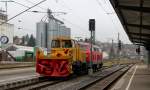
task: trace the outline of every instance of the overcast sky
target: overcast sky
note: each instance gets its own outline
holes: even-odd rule
[[[67,12],[67,14],[65,15],[60,15],[55,17],[65,22],[65,25],[70,28],[71,28],[72,37],[84,37],[82,38],[89,37],[90,35],[90,33],[88,29],[88,20],[92,18],[96,20],[96,39],[103,42],[111,42],[111,39],[114,39],[115,43],[117,40],[117,36],[118,32],[120,33],[120,37],[123,42],[126,43],[130,43],[130,42],[119,20],[111,6],[109,0],[99,0],[100,3],[97,2],[97,0],[48,0],[43,3],[38,6],[40,7],[36,7],[30,10],[36,10],[44,12],[46,12],[46,9],[49,8],[54,12]],[[14,24],[15,26],[15,35],[23,35],[27,33],[36,35],[36,22],[38,22],[47,14],[45,13],[37,13],[27,12],[10,21],[10,23]],[[8,5],[8,13],[9,17],[7,18],[10,18],[22,11],[26,9],[28,9],[27,8],[17,4],[13,2],[9,2]],[[13,0],[19,3],[23,4],[27,6],[30,6],[35,5],[30,2],[37,3],[43,0]],[[4,3],[0,2],[0,8],[5,9]],[[23,29],[18,30],[18,27],[20,27]],[[21,22],[17,22],[20,20],[21,20]]]

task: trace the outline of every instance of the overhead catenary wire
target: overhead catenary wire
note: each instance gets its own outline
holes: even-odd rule
[[[28,11],[28,12],[41,13],[46,13],[48,12],[38,11],[34,10],[36,11]],[[46,19],[45,17],[46,16],[42,17],[41,21],[43,21],[44,17],[45,19],[44,22],[45,21],[47,20],[47,16]],[[54,13],[61,13],[66,14],[66,12],[51,12]],[[27,6],[26,6],[20,3],[16,3],[25,7],[29,7]],[[25,1],[27,1],[31,3],[32,4],[36,4],[28,0]],[[41,8],[45,10],[47,10],[47,9],[40,7]]]
[[[102,5],[100,1],[98,0],[96,0],[98,4],[104,12],[105,14],[109,15],[110,14],[114,14],[114,12],[110,12],[110,13],[105,10]],[[111,22],[114,24],[113,20],[111,18]],[[105,3],[107,3],[107,0],[104,0]],[[75,15],[79,18],[80,17],[75,14],[74,15]],[[66,2],[62,0],[64,3]],[[110,17],[109,16],[109,18],[110,18]]]
[[[102,3],[98,0],[96,0],[98,4],[105,14],[107,14],[107,15],[109,19],[112,23],[114,27],[114,29],[118,31],[119,33],[119,30],[118,30],[116,25],[113,20],[111,16],[110,18],[110,15],[114,15],[116,13],[114,12],[110,12],[106,11],[102,5]],[[107,1],[107,0],[103,0],[105,3],[106,5]],[[111,11],[110,5],[109,8]]]
[[[71,21],[64,18],[58,17],[61,19],[64,21],[65,21],[69,24],[81,30],[83,30],[87,31],[87,29],[82,27],[81,26],[71,22]],[[67,5],[64,0],[60,0],[64,3],[63,6],[61,2],[61,4],[58,4],[63,7],[68,9],[69,10],[73,11],[72,7],[71,9],[70,6]],[[79,20],[84,19],[79,16],[74,12],[72,12],[75,17],[76,15],[77,19],[81,19]]]
[[[86,20],[82,18],[84,17],[79,17],[81,16],[77,15],[76,11],[74,12],[73,13],[73,9],[69,7],[71,6],[68,6],[64,0],[60,0],[64,3],[63,7],[60,3],[59,6],[60,4],[63,8],[65,5],[65,9],[66,8],[69,10],[71,10],[71,12],[74,16],[76,18],[82,20]],[[78,27],[80,26],[78,25],[73,25]]]
[[[43,0],[38,3],[32,6],[25,10],[14,16],[6,21],[1,23],[0,25],[2,25],[13,19],[22,14],[36,6],[46,1],[47,0]]]
[[[75,27],[79,29],[87,31],[89,29],[81,27],[81,25],[76,25],[78,24],[73,23],[70,21],[63,18],[64,19],[60,18],[64,21],[65,21]],[[75,18],[76,17],[78,19],[86,21],[76,13],[72,11],[74,10],[71,8],[70,7],[71,6],[68,6],[65,2],[65,0],[60,0],[64,3],[63,7],[65,4],[65,7],[69,7],[70,8],[67,9],[71,10]],[[61,3],[60,5],[62,6]],[[86,20],[87,20],[87,19],[86,18]]]
[[[111,21],[114,26],[114,29],[118,31],[119,34],[121,34],[116,24],[115,23],[115,22],[112,17],[109,16],[111,15],[115,15],[116,17],[116,13],[114,12],[107,14]],[[111,10],[111,6],[110,4],[108,8]],[[107,1],[108,0],[106,0],[106,1]],[[109,3],[110,3],[110,2],[109,1]]]
[[[21,3],[14,1],[13,2],[24,7],[29,8],[29,6],[27,6]]]
[[[64,7],[69,10],[72,10],[66,3],[64,0],[60,0],[65,4],[63,6],[61,5],[63,7]]]
[[[119,32],[117,33],[121,32],[119,31],[120,30],[116,28],[118,28],[114,21],[112,17],[109,16],[112,15],[116,15],[115,12],[114,12],[107,14],[111,21],[114,26],[114,28]],[[111,10],[111,6],[110,4],[108,8]],[[106,1],[107,1],[108,0],[106,0]],[[109,3],[110,3],[110,2],[109,1]],[[121,34],[122,33],[120,33],[120,34]]]
[[[35,3],[29,0],[24,0],[27,2],[31,4],[35,4]],[[44,10],[48,10],[47,9],[40,6],[37,6],[40,8]]]
[[[66,5],[65,1],[62,0],[62,1],[64,4],[62,7],[68,8],[66,9],[73,10],[71,9]],[[63,18],[63,20],[64,20],[69,23],[79,28],[79,26],[75,24],[74,24],[67,20]],[[35,4],[33,2],[29,0],[24,0],[32,4]],[[38,6],[39,7],[43,9],[45,9],[45,8]],[[44,16],[41,20],[43,21],[44,18],[45,18]],[[46,19],[44,21],[46,21],[47,17]],[[56,1],[56,3],[57,3],[57,2]],[[65,5],[66,6],[64,6],[64,5]],[[54,13],[55,13],[55,12],[54,11]],[[77,15],[77,17],[78,17],[78,16]],[[80,26],[80,28],[81,28],[81,27]]]
[[[115,30],[116,29],[116,25],[114,24],[113,19],[109,16],[115,14],[115,12],[110,12],[110,13],[105,10],[99,0],[96,0],[98,4],[104,12],[105,13],[106,13],[111,21],[114,25]],[[104,0],[105,2],[106,4],[106,1]],[[109,8],[110,8],[110,7],[109,6]]]
[[[28,11],[28,12],[41,13],[46,13],[48,12],[38,11],[34,10],[36,11]],[[29,0],[24,0],[27,2],[32,3],[30,4],[35,4],[35,3]],[[67,14],[66,12],[52,12],[54,15],[54,13],[58,13]],[[44,10],[48,10],[47,9],[40,6],[36,6]],[[42,19],[43,19],[43,18],[42,17]]]
[[[96,0],[96,1],[103,11],[107,14],[107,12],[103,7],[100,1],[98,0]]]
[[[59,18],[62,19],[64,21],[65,21],[74,26],[81,29],[82,31],[83,29],[86,30],[85,28],[78,26],[80,25],[75,24],[68,20],[63,18]]]
[[[59,0],[55,0],[57,4],[61,5],[60,6],[69,10],[73,10],[69,7],[68,6],[63,0],[57,1]],[[61,1],[61,4],[58,3]],[[62,5],[62,3],[63,3],[63,4]]]

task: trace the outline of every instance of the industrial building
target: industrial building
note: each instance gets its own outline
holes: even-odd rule
[[[59,37],[63,37],[70,38],[71,36],[71,29],[66,27],[64,24],[60,24],[59,22],[52,20],[51,21],[47,23],[45,22],[38,22],[37,24],[36,39],[36,46],[39,47],[48,48],[49,51],[51,47],[51,43],[52,39]]]
[[[13,24],[5,23],[1,25],[0,26],[0,37],[3,36],[7,36],[8,38],[9,39],[8,44],[12,44],[13,43],[14,29],[14,25]],[[2,23],[6,21],[7,19],[7,15],[5,14],[0,11],[0,23]],[[0,45],[1,47],[1,43]]]

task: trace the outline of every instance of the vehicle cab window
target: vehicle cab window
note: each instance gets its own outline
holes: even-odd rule
[[[51,47],[54,48],[60,48],[60,41],[58,40],[52,40]]]
[[[71,40],[62,40],[62,48],[72,48],[72,44]]]

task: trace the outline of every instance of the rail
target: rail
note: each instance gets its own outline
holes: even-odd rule
[[[56,79],[50,79],[43,77],[37,77],[37,76],[27,79],[23,80],[19,80],[15,81],[0,85],[0,90],[32,90],[46,89],[45,88],[52,90],[84,90],[98,90],[94,88],[98,87],[93,85],[97,85],[98,83],[102,83],[101,87],[99,88],[103,88],[99,90],[102,90],[108,88],[113,82],[127,71],[133,65],[116,65],[118,66],[114,66],[107,68],[106,67],[95,73],[94,74],[93,76],[86,75],[78,76],[73,77],[66,80]],[[105,84],[101,82],[107,82],[105,81],[110,81],[106,83]],[[115,78],[112,78],[113,77]]]

